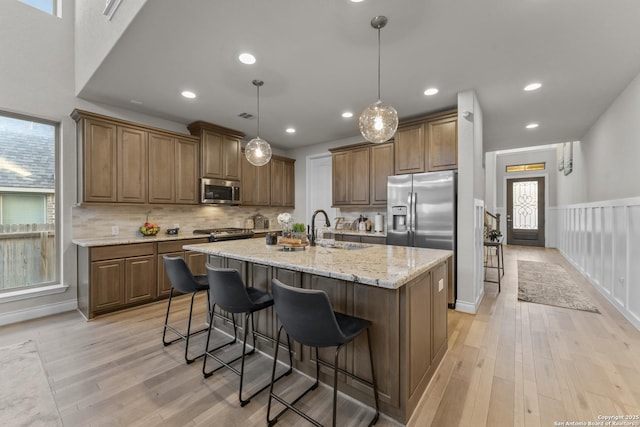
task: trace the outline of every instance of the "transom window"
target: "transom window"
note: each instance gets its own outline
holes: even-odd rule
[[[545,170],[545,164],[544,162],[542,163],[533,163],[527,164],[511,165],[507,165],[506,168],[506,172],[513,172],[534,171]]]
[[[58,217],[56,209],[56,157],[58,125],[29,117],[10,115],[0,111],[0,254],[4,254],[0,259],[0,292],[19,288],[49,285],[58,281],[59,252],[57,248],[57,238],[59,234]]]
[[[40,10],[51,15],[58,16],[57,9],[57,4],[58,0],[18,0],[21,2],[28,5]]]

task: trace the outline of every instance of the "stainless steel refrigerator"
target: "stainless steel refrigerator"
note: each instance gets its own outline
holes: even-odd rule
[[[389,176],[387,184],[387,245],[408,246],[450,250],[454,251],[454,257],[449,269],[449,279],[448,300],[450,308],[454,306],[456,297],[455,268],[457,193],[457,171],[443,171],[415,174]]]

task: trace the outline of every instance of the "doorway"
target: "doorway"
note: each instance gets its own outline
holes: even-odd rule
[[[318,209],[323,209],[329,216],[332,223],[335,216],[335,211],[331,209],[332,201],[332,187],[331,183],[332,175],[332,158],[331,154],[324,154],[307,157],[306,190],[307,195],[306,200],[306,219],[299,218],[300,222],[307,223],[310,219],[313,212]]]
[[[545,184],[544,177],[529,178],[507,179],[507,244],[529,246],[534,246],[545,247]]]

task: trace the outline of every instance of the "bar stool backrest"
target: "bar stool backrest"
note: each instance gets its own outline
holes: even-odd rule
[[[248,294],[243,281],[238,271],[234,269],[222,268],[217,268],[207,265],[206,267],[210,290],[210,295],[212,306],[214,303],[224,310],[233,313],[246,313],[251,311],[254,305]]]
[[[183,259],[179,257],[171,257],[164,254],[163,259],[166,272],[172,287],[182,293],[192,293],[201,289],[195,280],[190,270]]]
[[[312,347],[323,347],[336,346],[348,342],[339,327],[328,296],[324,291],[295,288],[284,284],[277,279],[272,279],[272,291],[274,298],[274,305],[279,320],[290,337],[301,344]]]

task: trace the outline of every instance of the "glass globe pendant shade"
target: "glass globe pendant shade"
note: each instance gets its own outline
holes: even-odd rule
[[[245,155],[247,159],[252,165],[257,166],[262,166],[267,164],[270,160],[272,156],[272,151],[270,146],[268,142],[258,136],[249,141],[245,147]]]
[[[390,105],[386,104],[380,100],[368,106],[361,114],[359,120],[359,128],[361,133],[365,139],[373,143],[382,143],[388,141],[396,132],[398,124],[398,115],[396,110]]]

